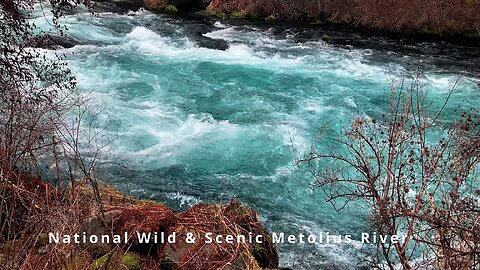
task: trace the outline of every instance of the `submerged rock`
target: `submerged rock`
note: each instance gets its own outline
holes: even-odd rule
[[[219,39],[214,39],[207,37],[201,36],[203,37],[198,37],[198,38],[194,40],[197,42],[198,46],[206,48],[218,50],[222,50],[224,51],[228,49],[229,47],[229,45],[227,41]]]
[[[230,47],[227,41],[220,39],[214,39],[203,35],[211,31],[211,27],[209,27],[203,24],[195,23],[197,24],[191,24],[187,26],[186,25],[186,30],[190,35],[190,36],[196,43],[199,47],[202,47],[210,49],[221,50],[226,50]]]
[[[27,41],[25,45],[29,47],[38,48],[48,49],[52,50],[66,48],[71,48],[75,46],[80,44],[80,42],[71,37],[60,36],[50,35],[40,35],[42,36],[37,36]]]

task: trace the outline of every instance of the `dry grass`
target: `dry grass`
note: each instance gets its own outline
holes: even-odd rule
[[[480,0],[430,0],[426,1],[416,0],[397,1],[391,0],[292,0],[213,0],[208,10],[214,10],[226,13],[241,12],[247,16],[256,17],[268,17],[287,20],[319,20],[332,22],[349,23],[378,29],[396,31],[412,31],[441,34],[452,33],[468,33],[480,35]]]

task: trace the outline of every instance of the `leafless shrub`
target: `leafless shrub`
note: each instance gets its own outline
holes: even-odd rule
[[[69,265],[64,263],[76,251],[66,246],[63,250],[46,251],[49,255],[36,258],[32,252],[40,235],[48,230],[59,230],[67,233],[75,230],[92,205],[81,205],[75,190],[77,182],[86,179],[93,188],[98,208],[102,209],[98,186],[93,173],[97,155],[87,158],[81,157],[79,144],[82,136],[87,136],[87,143],[96,144],[97,154],[105,142],[99,133],[83,134],[80,127],[87,109],[86,100],[77,92],[75,79],[63,61],[63,56],[28,47],[28,41],[35,38],[36,26],[28,20],[35,5],[41,5],[43,10],[47,8],[45,2],[12,0],[0,1],[0,188],[0,258],[6,269],[35,269],[35,262],[44,262],[45,267],[53,269],[55,265]],[[59,24],[59,19],[65,11],[72,9],[81,4],[89,6],[90,0],[54,0],[48,2],[48,8],[53,13],[53,18],[46,18],[56,33],[63,35],[64,28]],[[48,184],[39,178],[44,166],[51,166],[57,169],[57,183],[64,189]],[[3,261],[3,256],[11,256],[7,262]],[[69,184],[71,188],[66,188],[64,184]],[[68,169],[61,171],[63,167]]]
[[[445,105],[438,112],[432,112],[428,105],[426,95],[421,89],[417,79],[410,86],[403,83],[398,87],[392,87],[391,98],[391,108],[388,114],[377,120],[361,117],[354,120],[350,128],[336,140],[330,149],[338,149],[325,153],[313,153],[297,162],[301,164],[307,164],[315,179],[314,187],[324,191],[329,201],[339,210],[348,205],[351,201],[360,200],[366,203],[371,211],[370,222],[374,230],[380,235],[405,235],[405,242],[378,244],[377,249],[380,261],[384,261],[388,269],[394,269],[397,262],[405,269],[413,269],[421,266],[412,262],[412,258],[419,254],[424,256],[422,263],[444,269],[477,269],[480,256],[480,214],[478,182],[478,167],[480,156],[480,118],[477,110],[473,108],[461,114],[451,125],[439,122],[444,113]]]

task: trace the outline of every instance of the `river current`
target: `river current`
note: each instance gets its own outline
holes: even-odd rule
[[[442,103],[454,83],[459,79],[450,109],[465,101],[476,102],[473,98],[479,90],[479,80],[475,76],[479,55],[469,54],[469,47],[426,43],[414,46],[391,46],[394,42],[371,38],[362,46],[330,43],[293,27],[267,26],[238,22],[198,21],[140,11],[128,14],[100,13],[95,16],[82,12],[66,16],[62,21],[68,28],[68,35],[79,42],[73,48],[58,50],[66,54],[66,60],[77,79],[79,89],[91,97],[91,106],[100,112],[96,127],[115,139],[103,149],[97,176],[134,196],[159,200],[179,211],[199,202],[227,203],[233,196],[258,210],[264,225],[271,231],[298,234],[325,232],[356,235],[367,229],[366,212],[354,205],[338,213],[327,203],[321,191],[309,189],[313,179],[304,166],[295,166],[294,161],[312,149],[327,150],[318,131],[327,124],[332,136],[348,126],[355,116],[379,117],[389,108],[390,85],[420,72],[421,83],[433,103]],[[282,266],[297,269],[360,269],[364,260],[361,244],[354,242],[350,244],[283,244],[278,246]],[[219,50],[202,47],[190,29],[207,23],[208,30],[201,37],[227,42],[229,49]],[[35,19],[40,27],[49,28],[43,17]],[[461,59],[449,58],[449,52],[466,55]],[[348,35],[360,39],[351,33],[328,32],[329,35]]]

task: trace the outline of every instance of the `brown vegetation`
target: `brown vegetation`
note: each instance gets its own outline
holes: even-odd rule
[[[100,185],[99,189],[105,211],[99,216],[100,209],[92,198],[93,191],[86,181],[78,182],[74,193],[70,188],[65,191],[50,186],[38,178],[34,178],[40,189],[32,185],[31,176],[23,175],[18,177],[20,185],[12,185],[11,189],[16,191],[15,199],[19,200],[17,211],[9,220],[17,223],[9,229],[12,234],[0,242],[0,269],[69,269],[73,270],[96,269],[160,269],[183,269],[187,270],[218,269],[278,269],[278,255],[269,235],[259,223],[257,213],[234,200],[229,205],[197,205],[183,213],[176,214],[166,207],[157,202],[140,200],[129,197],[107,185]],[[114,244],[78,244],[48,243],[48,232],[71,235],[84,232],[89,235],[122,235],[127,231],[129,236],[128,243]],[[261,235],[265,240],[262,244],[251,243],[229,244],[205,243],[205,237],[198,237],[195,243],[187,243],[184,238],[186,232],[193,232],[198,235],[210,232],[215,235]],[[136,232],[143,233],[152,232],[170,234],[176,231],[178,240],[174,243],[137,243]],[[126,266],[126,261],[133,263],[135,267]],[[64,192],[63,199],[59,196]]]
[[[238,201],[234,199],[227,205],[209,205],[203,204],[195,206],[185,212],[178,215],[179,219],[178,225],[174,230],[180,235],[181,241],[174,244],[168,244],[163,248],[162,252],[165,257],[163,265],[167,267],[175,266],[174,269],[278,269],[278,255],[274,245],[270,236],[262,226],[259,221],[257,212],[244,206]],[[213,238],[217,235],[231,235],[235,237],[242,235],[246,237],[246,243],[205,243],[206,238],[204,233],[213,233]],[[191,233],[195,236],[197,240],[195,244],[189,244],[182,240],[187,233]],[[262,243],[250,243],[248,239],[250,233],[253,237],[262,236]]]
[[[465,33],[480,34],[480,0],[429,0],[425,1],[417,0],[398,1],[392,0],[299,0],[213,0],[208,9],[214,13],[222,12],[227,13],[240,12],[247,16],[254,17],[268,17],[287,20],[298,20],[321,21],[347,23],[384,30],[399,31],[417,31],[431,33]]]

